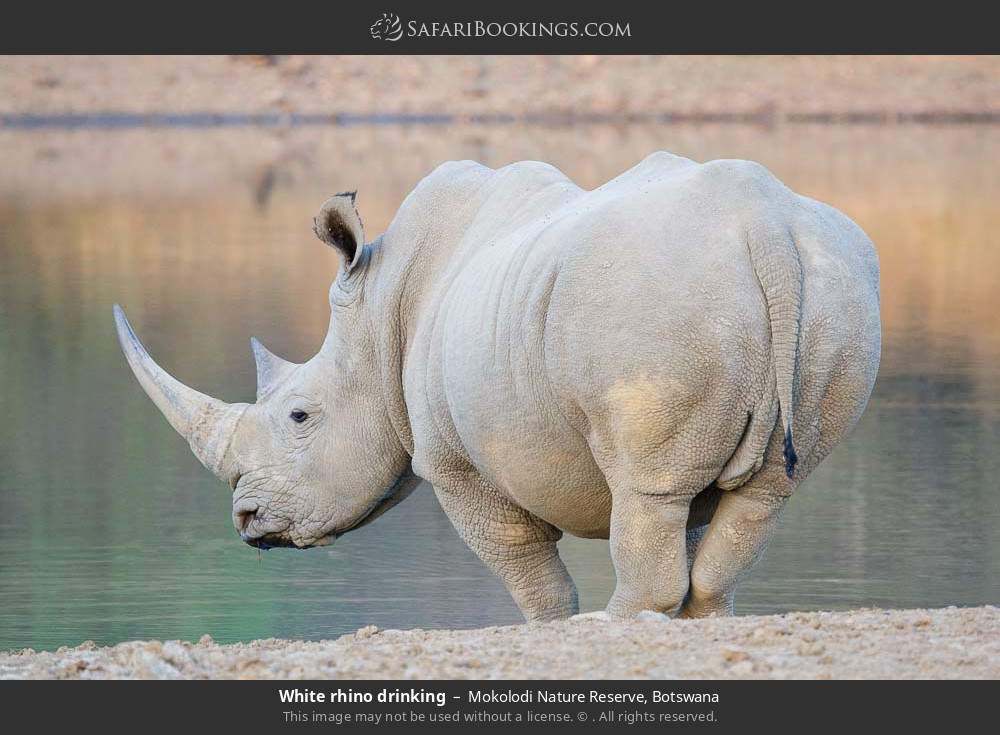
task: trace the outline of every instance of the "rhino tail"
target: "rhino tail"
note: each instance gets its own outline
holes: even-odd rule
[[[798,459],[793,441],[793,421],[796,372],[798,367],[798,348],[801,318],[803,272],[798,250],[793,237],[787,227],[765,220],[754,224],[748,231],[747,240],[751,262],[765,299],[771,334],[771,352],[776,393],[784,436],[783,451],[786,476],[792,479]]]

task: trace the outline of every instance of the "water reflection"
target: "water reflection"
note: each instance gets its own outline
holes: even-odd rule
[[[548,160],[586,186],[596,186],[660,147],[696,158],[747,157],[763,161],[793,188],[837,205],[857,220],[875,240],[881,256],[884,333],[883,364],[872,405],[853,436],[831,456],[794,498],[763,562],[740,590],[738,611],[758,613],[796,609],[996,603],[1000,597],[998,410],[1000,406],[1000,337],[994,281],[999,269],[1000,132],[991,127],[700,127],[635,125],[582,127],[377,128],[265,130],[0,131],[0,378],[0,601],[0,648],[117,641],[136,637],[195,638],[206,632],[225,642],[265,636],[327,638],[371,622],[384,627],[476,626],[520,619],[505,591],[460,542],[426,487],[385,517],[322,551],[257,553],[237,542],[230,523],[227,489],[205,472],[135,384],[116,345],[109,306],[121,301],[160,364],[196,388],[233,402],[253,396],[252,334],[291,360],[306,360],[320,344],[328,318],[326,291],[337,261],[310,234],[310,215],[329,193],[356,188],[369,234],[381,231],[413,184],[440,160],[472,157],[494,166],[525,158]],[[614,583],[606,543],[568,539],[562,545],[587,609],[604,605]]]

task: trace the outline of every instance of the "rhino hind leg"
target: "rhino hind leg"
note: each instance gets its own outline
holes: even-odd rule
[[[775,461],[767,464],[763,470],[740,488],[723,493],[710,523],[699,542],[690,573],[690,590],[681,613],[683,617],[732,616],[736,586],[760,557],[770,538],[791,490],[785,475],[783,462]]]
[[[686,528],[686,549],[689,574],[699,547],[709,526],[724,491],[714,483],[694,497],[691,503]]]
[[[651,493],[635,489],[622,489],[613,493],[610,535],[611,554],[617,578],[615,590],[607,606],[607,611],[613,618],[631,618],[643,611],[649,610],[670,615],[679,611],[687,595],[689,574],[687,549],[688,539],[687,523],[691,496],[672,493]]]

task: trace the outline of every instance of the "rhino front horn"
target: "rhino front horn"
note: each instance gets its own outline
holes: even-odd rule
[[[132,370],[143,389],[177,432],[187,439],[195,455],[203,465],[227,482],[233,473],[232,461],[226,456],[236,425],[248,404],[228,404],[201,393],[181,383],[160,367],[150,356],[138,338],[120,306],[115,303],[114,314],[120,346]]]

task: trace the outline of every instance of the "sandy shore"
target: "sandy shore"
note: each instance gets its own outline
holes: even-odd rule
[[[736,114],[767,112],[774,115],[838,112],[901,113],[996,110],[1000,101],[999,57],[908,56],[583,56],[137,56],[0,56],[0,114],[27,113],[199,111],[258,112],[503,115],[532,113],[624,116],[643,113]]]
[[[218,645],[205,635],[198,643],[137,641],[101,648],[89,643],[52,652],[19,651],[0,654],[0,678],[468,678],[799,678],[1000,678],[1000,608],[990,606],[961,609],[792,613],[786,615],[700,620],[670,620],[652,613],[632,623],[612,623],[590,617],[562,622],[469,630],[379,630],[372,625],[335,640],[314,642],[269,639],[231,645]]]

